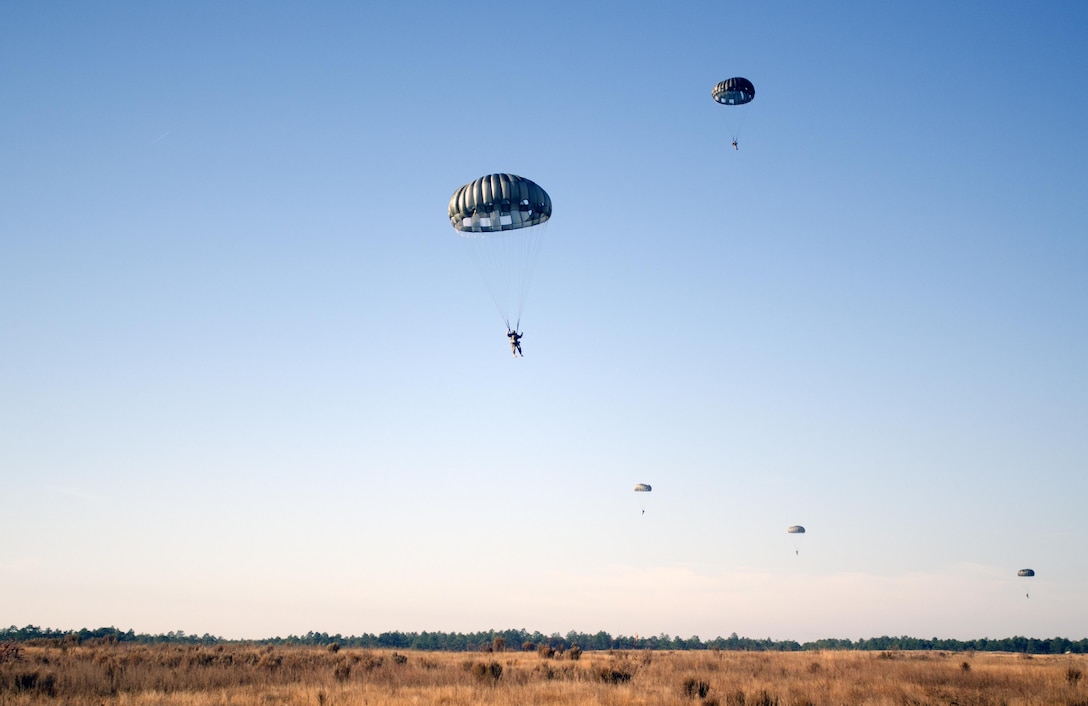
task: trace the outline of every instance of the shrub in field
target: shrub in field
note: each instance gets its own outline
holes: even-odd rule
[[[586,673],[578,669],[575,665],[567,664],[556,666],[552,666],[552,664],[546,663],[537,665],[528,673],[532,679],[542,679],[546,681],[562,681],[579,682],[583,681]]]
[[[492,648],[494,652],[505,652],[506,648],[506,640],[502,637],[496,636],[493,640]]]
[[[382,656],[376,656],[369,652],[364,652],[359,658],[360,666],[366,671],[371,671],[381,667],[384,661]]]
[[[13,682],[14,692],[36,692],[51,697],[55,697],[56,693],[56,678],[54,674],[50,673],[42,674],[36,670],[34,671],[21,672],[14,674]]]
[[[397,652],[393,652],[391,656],[394,664],[398,665],[402,665],[407,663],[408,657]]]
[[[16,643],[10,642],[6,642],[4,643],[0,643],[0,663],[8,661],[13,661],[19,658],[20,647]]]
[[[258,667],[272,671],[274,671],[282,665],[283,661],[282,655],[268,653],[262,656],[258,664]]]
[[[340,649],[340,644],[335,642],[334,642],[327,645],[326,649],[331,653],[336,654]]]
[[[537,648],[536,644],[530,641],[525,641],[522,645],[521,650],[527,652],[531,652],[536,650]]]
[[[336,680],[340,682],[346,682],[350,677],[352,667],[350,662],[346,661],[342,661],[335,665],[333,673]]]
[[[582,649],[577,645],[573,645],[567,652],[567,656],[572,660],[578,661],[582,655]]]
[[[971,670],[971,666],[969,662],[965,661],[961,663],[960,667],[962,671],[966,673],[970,671]]]
[[[705,698],[710,690],[710,683],[699,680],[693,677],[689,677],[684,682],[682,686],[682,694],[691,699],[700,698]]]
[[[728,706],[746,706],[746,697],[744,691],[738,690],[727,696],[726,702]]]
[[[1066,672],[1066,680],[1071,686],[1076,687],[1078,684],[1082,676],[1082,671],[1074,667],[1069,667]]]
[[[187,655],[186,661],[188,668],[202,667],[206,667],[210,666],[218,661],[218,655],[208,652],[198,652]]]
[[[552,647],[545,644],[541,644],[537,649],[538,655],[544,658],[552,658],[556,655],[556,650]]]
[[[501,678],[503,670],[502,665],[494,661],[486,663],[480,662],[469,662],[468,667],[471,674],[480,682],[495,683]]]
[[[619,668],[608,666],[601,666],[596,669],[594,676],[600,681],[607,684],[619,684],[628,682],[632,676],[631,672],[625,668]]]

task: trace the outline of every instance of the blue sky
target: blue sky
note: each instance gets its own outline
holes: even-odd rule
[[[10,540],[0,543],[0,624],[175,631],[253,638],[294,633],[504,629],[811,639],[909,634],[922,637],[1088,636],[1085,504],[1088,497],[1088,219],[1085,215],[1088,9],[1079,3],[671,3],[430,4],[116,3],[110,5],[6,3],[0,13],[0,504]],[[525,359],[511,360],[501,320],[444,213],[456,187],[493,171],[522,174],[547,189],[555,206],[523,319]],[[709,98],[714,83],[748,76],[758,93],[742,120],[739,151],[729,148],[731,112]],[[631,488],[639,481],[655,487],[643,516]],[[785,530],[794,523],[809,528],[798,556]]]

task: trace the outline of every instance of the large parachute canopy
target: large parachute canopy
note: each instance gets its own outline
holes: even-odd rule
[[[754,99],[755,93],[754,85],[748,79],[741,77],[735,77],[720,82],[712,89],[712,96],[716,102],[725,105],[740,105],[748,103]]]
[[[491,233],[515,230],[543,223],[550,218],[552,210],[550,197],[540,186],[530,180],[516,175],[499,173],[482,177],[462,186],[455,191],[449,203],[448,211],[452,226],[460,232]]]
[[[786,530],[790,534],[805,534],[806,532],[805,527],[798,525],[791,526]]]
[[[552,214],[552,202],[547,192],[533,181],[513,174],[497,173],[479,178],[458,188],[451,197],[448,207],[448,214],[452,226],[469,246],[470,254],[482,276],[508,329],[518,329],[531,277],[542,246],[545,227]]]
[[[639,483],[634,486],[634,492],[651,492],[652,488],[649,484]]]

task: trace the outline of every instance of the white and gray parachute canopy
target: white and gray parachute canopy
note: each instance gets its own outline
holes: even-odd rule
[[[513,174],[497,173],[481,177],[458,188],[449,200],[448,213],[451,225],[462,237],[508,329],[518,330],[529,287],[542,246],[547,223],[552,215],[551,198],[544,189],[531,180]]]
[[[531,180],[512,174],[497,173],[479,178],[458,188],[450,199],[448,211],[452,226],[460,232],[491,233],[514,230],[541,224],[550,218],[552,211],[551,197],[541,187]]]
[[[651,492],[652,490],[651,485],[643,483],[639,483],[634,486],[634,492]]]
[[[1036,572],[1032,569],[1028,568],[1026,569],[1022,569],[1017,572],[1017,576],[1022,577],[1034,577]]]
[[[790,534],[805,534],[806,532],[805,528],[799,525],[790,526],[786,531]]]

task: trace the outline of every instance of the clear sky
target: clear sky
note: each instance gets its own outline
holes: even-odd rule
[[[910,634],[919,637],[1088,637],[1088,130],[1088,5],[1081,2],[558,2],[543,3],[9,2],[0,5],[0,621],[0,626],[100,627],[255,638],[292,634],[505,629],[807,639]],[[445,213],[456,187],[493,171],[521,174],[547,189],[555,206],[523,319],[525,358],[511,359],[502,322]],[[712,85],[736,75],[757,87],[733,151],[729,112],[711,100]],[[798,555],[785,529],[793,523],[808,527]],[[644,516],[632,487],[653,484]]]

